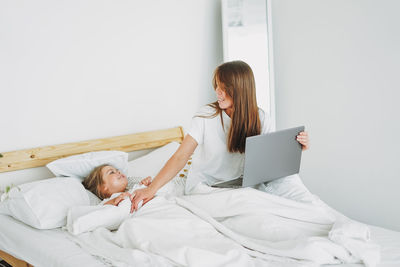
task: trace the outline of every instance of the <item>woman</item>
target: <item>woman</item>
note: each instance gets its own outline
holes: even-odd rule
[[[234,179],[243,174],[245,143],[246,137],[268,133],[271,129],[271,121],[262,110],[257,107],[254,75],[249,65],[241,61],[235,61],[222,64],[214,71],[213,84],[217,97],[217,101],[202,108],[198,114],[193,118],[191,127],[178,149],[153,180],[148,188],[137,190],[132,202],[132,210],[138,208],[138,204],[142,199],[144,204],[153,198],[157,190],[173,178],[184,166],[197,147],[200,146],[187,179],[186,193],[203,193],[206,186],[216,182]],[[303,150],[308,148],[308,136],[306,132],[301,132],[297,137],[298,142],[302,145]]]

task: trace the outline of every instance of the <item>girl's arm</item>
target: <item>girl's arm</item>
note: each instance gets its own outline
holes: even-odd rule
[[[123,193],[122,193],[118,196],[104,203],[104,205],[111,205],[118,206],[120,202],[122,202],[126,196],[132,197],[130,193],[129,192],[125,192]]]
[[[138,209],[138,203],[143,200],[143,204],[147,203],[148,201],[152,199],[158,190],[176,176],[177,173],[183,168],[198,145],[194,138],[187,134],[182,143],[177,150],[167,162],[157,175],[155,177],[151,183],[147,188],[136,190],[132,202],[131,212]]]
[[[149,186],[152,182],[152,180],[150,176],[147,177],[140,181],[140,184],[147,186]]]

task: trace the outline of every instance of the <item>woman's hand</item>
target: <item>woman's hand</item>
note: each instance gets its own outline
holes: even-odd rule
[[[196,140],[188,134],[187,134],[181,144],[177,150],[167,162],[157,175],[155,176],[153,180],[147,188],[140,189],[135,191],[132,200],[131,212],[137,211],[140,204],[144,205],[153,198],[158,190],[159,189],[175,177],[176,174],[183,168],[190,157],[198,145]]]
[[[145,179],[141,180],[140,184],[142,184],[146,186],[149,186],[151,184],[152,180],[150,176],[146,177]]]
[[[302,149],[303,151],[308,149],[309,147],[309,140],[308,133],[306,132],[300,132],[298,136],[297,134],[296,140],[302,145]]]
[[[125,198],[127,196],[132,200],[133,197],[132,196],[129,192],[125,192],[123,193],[122,193],[118,196],[117,197],[110,200],[105,203],[104,205],[111,205],[118,206],[120,202],[122,202]]]
[[[132,199],[131,198],[132,203],[131,210],[130,212],[137,211],[140,202],[143,201],[142,205],[146,204],[149,201],[154,198],[156,192],[153,191],[152,188],[148,187],[147,188],[139,189],[134,192],[134,195]]]

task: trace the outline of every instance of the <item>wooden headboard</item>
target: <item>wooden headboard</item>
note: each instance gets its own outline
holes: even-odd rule
[[[7,152],[0,152],[2,156],[0,159],[0,172],[5,172],[23,169],[43,166],[52,161],[61,158],[77,154],[94,151],[107,150],[118,150],[128,152],[159,147],[173,141],[182,142],[184,135],[182,127],[177,127],[168,129],[138,133],[107,138],[91,140],[73,143],[62,144],[22,150]]]
[[[184,135],[182,127],[178,127],[167,129],[138,133],[114,137],[71,143],[49,146],[35,148],[8,152],[4,152],[0,151],[0,172],[5,172],[23,169],[43,166],[52,161],[60,158],[87,152],[105,150],[118,150],[128,152],[159,147],[173,141],[182,142]],[[33,267],[32,265],[5,252],[0,250],[0,257],[15,267]]]

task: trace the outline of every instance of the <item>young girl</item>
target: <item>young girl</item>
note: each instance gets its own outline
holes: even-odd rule
[[[104,205],[114,205],[116,206],[128,196],[132,202],[133,196],[128,190],[131,191],[137,189],[146,187],[151,184],[151,178],[147,177],[139,182],[134,177],[128,177],[112,166],[107,164],[96,167],[82,183],[84,187],[93,193],[102,200],[109,198],[116,193],[121,193],[120,195],[105,202]]]

